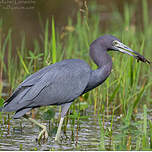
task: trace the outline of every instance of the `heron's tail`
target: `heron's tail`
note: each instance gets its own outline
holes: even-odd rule
[[[2,112],[3,107],[0,107],[0,112]]]

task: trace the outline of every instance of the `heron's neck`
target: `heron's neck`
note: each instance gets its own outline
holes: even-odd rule
[[[104,50],[104,48],[96,47],[91,47],[90,50],[90,55],[92,59],[98,67],[98,69],[92,71],[91,74],[89,82],[87,88],[86,87],[85,92],[87,92],[92,89],[98,86],[104,82],[110,74],[111,72],[112,66],[112,62],[111,55],[110,57],[107,53],[107,50]]]

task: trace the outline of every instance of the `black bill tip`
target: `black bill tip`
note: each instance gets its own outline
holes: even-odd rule
[[[143,56],[138,53],[137,52],[135,58],[136,58],[138,63],[140,61],[146,63],[151,64],[152,62],[151,62],[148,60]]]

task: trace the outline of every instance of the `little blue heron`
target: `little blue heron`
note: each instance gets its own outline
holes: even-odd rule
[[[35,120],[27,116],[26,113],[32,109],[37,107],[55,105],[61,105],[61,117],[56,136],[54,140],[59,140],[62,124],[65,116],[72,102],[81,95],[95,88],[103,83],[107,78],[110,74],[112,67],[112,58],[108,55],[107,51],[117,51],[128,54],[134,57],[139,61],[150,63],[148,60],[138,53],[134,51],[122,43],[116,37],[109,35],[105,35],[96,39],[90,46],[90,55],[92,59],[99,68],[95,70],[91,70],[90,66],[84,61],[79,59],[68,59],[45,67],[33,74],[26,78],[16,89],[10,97],[6,101],[1,111],[7,112],[11,112],[16,111],[14,118],[19,118],[23,116],[42,128],[43,129],[38,136],[38,141],[42,138],[46,139],[48,138],[48,134],[45,126],[40,124]]]

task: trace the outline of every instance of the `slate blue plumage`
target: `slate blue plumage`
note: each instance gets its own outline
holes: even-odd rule
[[[108,55],[107,51],[111,50],[115,51],[119,51],[130,55],[141,61],[150,63],[145,58],[138,53],[132,50],[125,45],[120,42],[120,40],[113,36],[109,35],[104,36],[100,37],[93,42],[90,47],[90,55],[92,59],[99,68],[93,71],[90,67],[85,61],[78,59],[70,59],[62,61],[46,67],[33,74],[23,81],[16,89],[11,96],[5,103],[3,110],[9,112],[16,111],[14,118],[18,118],[25,115],[31,109],[36,107],[52,105],[62,105],[62,110],[61,117],[63,118],[67,111],[74,99],[98,86],[104,82],[110,74],[112,67],[112,58]],[[60,132],[63,121],[63,119],[61,120],[56,138],[57,139]],[[134,53],[135,55],[131,54]]]
[[[13,111],[17,111],[15,115],[14,114],[14,118],[19,118],[32,108],[37,107],[51,105],[59,105],[73,101],[76,98],[82,94],[86,87],[88,83],[90,75],[90,68],[88,64],[82,60],[76,59],[70,59],[68,60],[64,60],[55,64],[51,65],[48,66],[44,68],[30,76],[24,81],[22,82],[12,95],[12,97],[6,101],[8,102],[5,106],[3,110],[9,112]]]

